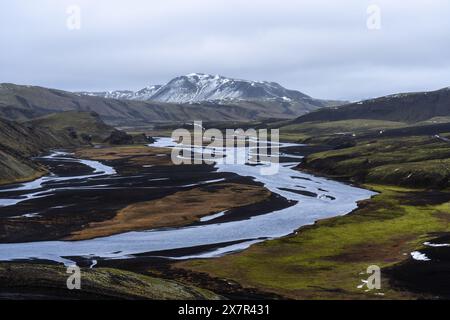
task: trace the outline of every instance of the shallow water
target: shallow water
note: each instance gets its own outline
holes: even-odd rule
[[[17,184],[11,188],[7,187],[0,188],[0,207],[12,206],[27,200],[29,200],[40,197],[44,197],[48,194],[49,190],[42,190],[44,185],[48,185],[60,182],[64,182],[74,180],[80,180],[103,176],[116,174],[114,168],[105,165],[97,161],[78,159],[69,157],[69,153],[57,151],[51,154],[51,155],[40,158],[42,159],[78,163],[86,166],[92,168],[92,173],[87,175],[69,176],[55,176],[53,175],[45,176],[29,182]],[[16,193],[22,191],[26,192],[16,197],[1,198],[5,196],[9,193]],[[37,191],[30,193],[27,191]]]
[[[292,169],[297,163],[284,163],[278,167],[278,173],[274,175],[263,175],[262,166],[253,166],[249,164],[227,164],[224,159],[218,159],[215,166],[218,172],[234,173],[243,176],[250,176],[256,181],[263,183],[269,190],[297,203],[291,207],[266,214],[254,216],[248,219],[229,222],[159,230],[152,230],[140,232],[130,232],[97,239],[71,242],[65,241],[53,241],[7,244],[0,244],[0,260],[39,259],[50,260],[70,264],[70,257],[84,257],[91,260],[102,259],[117,259],[130,258],[139,254],[211,245],[215,245],[215,249],[206,250],[195,254],[181,257],[173,255],[171,258],[179,259],[200,257],[204,258],[215,257],[232,252],[246,249],[251,245],[265,240],[285,236],[292,233],[302,226],[312,224],[317,220],[346,214],[357,208],[357,202],[371,197],[375,193],[330,180],[316,177]],[[151,146],[158,147],[174,147],[173,142],[167,138],[160,138]],[[92,174],[114,174],[111,169],[99,168],[97,163],[82,162],[89,166],[94,166],[100,171]],[[241,156],[243,151],[224,148],[222,152],[227,155],[231,152],[236,152]],[[39,185],[42,181],[28,183],[34,188]],[[281,149],[296,145],[290,144],[280,144]],[[305,191],[316,196],[301,194],[293,191]],[[218,179],[202,182],[209,183],[222,180]],[[43,196],[38,193],[32,193],[32,197]],[[289,154],[283,151],[283,156],[291,158]],[[0,199],[0,204],[4,201],[11,201],[11,199]],[[15,188],[24,188],[25,184]],[[249,157],[247,152],[243,157]],[[215,215],[222,216],[223,212]]]

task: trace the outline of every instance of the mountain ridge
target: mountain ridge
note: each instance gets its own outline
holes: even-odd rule
[[[146,87],[138,91],[122,90],[99,92],[78,92],[78,94],[85,95],[128,100],[165,102],[170,103],[190,103],[232,101],[248,101],[275,100],[289,102],[293,101],[298,102],[306,101],[313,105],[323,100],[313,98],[299,91],[287,89],[275,82],[263,81],[253,81],[226,77],[219,75],[214,75],[199,73],[192,73],[187,75],[175,77],[163,85],[155,85]]]
[[[55,89],[36,86],[27,86],[4,83],[0,85],[0,117],[17,121],[24,121],[40,117],[57,112],[72,111],[95,112],[106,122],[111,125],[120,126],[147,125],[154,122],[182,122],[195,120],[214,121],[244,121],[273,118],[292,119],[311,111],[340,103],[331,101],[319,100],[310,100],[306,98],[302,101],[287,101],[271,99],[250,101],[240,100],[224,100],[219,103],[212,101],[205,102],[177,103],[113,99],[86,95]]]

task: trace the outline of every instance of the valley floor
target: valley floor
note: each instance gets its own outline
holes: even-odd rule
[[[85,260],[77,261],[88,275],[87,290],[80,296],[66,292],[64,269],[48,261],[0,263],[0,278],[1,298],[54,298],[55,292],[66,298],[193,299],[243,298],[272,299],[423,299],[450,298],[450,192],[447,188],[435,189],[404,187],[361,181],[365,169],[371,162],[371,156],[380,154],[377,149],[389,146],[404,157],[419,156],[421,161],[430,161],[430,155],[442,154],[449,146],[444,142],[426,138],[409,138],[411,145],[401,149],[391,141],[380,142],[371,148],[363,143],[359,146],[313,154],[306,159],[308,169],[320,175],[326,174],[345,179],[352,178],[350,168],[357,169],[361,186],[378,192],[373,198],[359,203],[359,208],[347,215],[323,220],[300,229],[290,236],[253,245],[245,251],[213,259],[196,259],[176,261],[136,255],[136,259],[100,260],[93,270]],[[45,219],[7,219],[28,212],[26,205],[3,213],[2,242],[20,242],[41,235],[40,240],[64,239],[79,240],[136,230],[194,224],[214,212],[234,209],[243,214],[247,211],[288,207],[289,203],[273,196],[268,190],[248,179],[223,174],[224,181],[186,191],[174,188],[169,192],[162,191],[169,183],[159,176],[153,177],[158,194],[151,197],[136,190],[128,195],[99,193],[88,213],[76,210],[76,224],[68,227],[67,220],[61,218],[61,207]],[[211,179],[210,168],[202,167],[174,170],[170,165],[167,151],[134,146],[78,150],[77,155],[114,164],[120,173],[137,176],[140,186],[146,186],[153,165],[162,168],[164,174],[170,174],[187,183]],[[364,281],[370,276],[366,271],[372,264],[381,267],[381,290],[367,290]],[[389,182],[395,174],[402,175],[399,180],[410,184],[409,174],[410,166],[396,163],[397,170],[385,171],[384,180],[378,175],[374,180]],[[423,166],[414,181],[425,181],[431,177],[439,180],[442,175],[426,169],[430,167]],[[426,151],[412,155],[407,151],[419,142],[427,146]],[[191,210],[178,210],[176,203],[191,203]],[[195,206],[199,203],[209,203],[204,213]],[[173,214],[168,221],[164,215],[169,205]],[[132,182],[125,179],[115,186],[123,186]],[[389,159],[380,156],[383,165],[388,165]],[[338,153],[337,161],[323,161],[329,157],[333,158]],[[176,253],[188,256],[196,251]],[[94,221],[92,212],[99,212]],[[347,164],[347,156],[354,161]],[[52,232],[43,233],[43,227]]]

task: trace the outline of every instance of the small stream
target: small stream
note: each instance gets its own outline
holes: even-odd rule
[[[68,157],[69,153],[57,151],[48,156],[40,157],[41,160],[70,162],[86,166],[92,169],[90,173],[85,175],[63,176],[57,176],[53,174],[28,182],[20,184],[11,188],[9,187],[4,187],[0,188],[0,207],[12,206],[28,200],[46,196],[57,189],[62,190],[55,184],[57,183],[89,179],[104,176],[114,175],[116,172],[114,168],[105,165],[100,162],[96,161],[79,159]],[[4,198],[2,200],[1,196],[9,193],[19,193],[18,197]],[[53,183],[54,187],[45,188],[48,184],[50,187]]]

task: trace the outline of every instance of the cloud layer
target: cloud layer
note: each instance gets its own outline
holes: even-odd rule
[[[132,0],[126,1],[104,0],[42,0],[38,1],[6,0],[0,3],[0,82],[40,85],[70,90],[139,89],[146,85],[163,83],[178,75],[194,72],[201,72],[254,80],[276,81],[289,88],[296,89],[316,97],[355,100],[398,92],[436,89],[450,85],[450,2],[446,0],[408,1],[377,0],[376,4],[381,8],[381,30],[369,30],[366,25],[368,6],[374,2],[363,0],[323,1],[276,0]],[[69,30],[66,25],[68,17],[66,10],[72,4],[81,8],[81,30]]]

